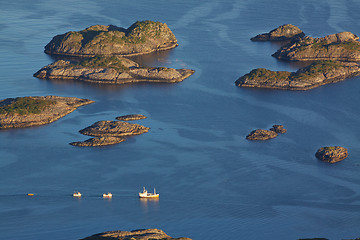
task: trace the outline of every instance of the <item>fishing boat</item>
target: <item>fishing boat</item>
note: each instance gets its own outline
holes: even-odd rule
[[[155,189],[154,187],[154,191],[153,193],[149,193],[145,188],[144,186],[143,188],[143,192],[139,192],[139,198],[159,198],[159,194],[157,194]]]
[[[79,192],[74,192],[73,195],[73,197],[80,197],[83,195]]]
[[[112,198],[112,195],[109,191],[106,195],[104,192],[103,197],[104,198]]]

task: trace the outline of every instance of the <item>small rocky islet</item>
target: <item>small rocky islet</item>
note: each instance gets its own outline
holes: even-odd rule
[[[58,55],[78,57],[86,57],[104,55],[110,55],[131,56],[145,54],[157,51],[172,49],[178,46],[176,38],[172,32],[165,23],[157,22],[147,20],[145,21],[138,21],[133,24],[127,29],[111,25],[107,26],[103,25],[95,25],[80,31],[72,31],[55,36],[45,47],[45,53],[53,55]]]
[[[22,128],[43,125],[53,122],[77,109],[78,107],[92,103],[94,103],[94,101],[87,99],[83,99],[72,97],[46,96],[30,96],[26,97],[8,98],[0,101],[0,129],[17,128]]]
[[[304,37],[305,35],[303,31],[298,28],[298,27],[291,24],[285,24],[277,28],[272,30],[268,33],[266,33],[260,34],[250,39],[253,41],[291,41],[300,39]]]
[[[34,77],[42,79],[76,80],[77,81],[105,84],[121,84],[139,82],[175,83],[176,82],[180,82],[194,73],[194,70],[188,69],[176,69],[161,67],[141,67],[135,62],[126,58],[115,56],[97,56],[89,59],[83,59],[77,62],[73,62],[62,60],[57,61],[44,67],[34,74]]]
[[[261,141],[270,139],[274,138],[278,136],[278,133],[286,133],[287,131],[288,130],[284,129],[283,125],[273,125],[273,127],[269,129],[271,130],[258,129],[254,130],[249,134],[246,137],[246,139],[254,141],[255,140],[261,140]]]
[[[315,155],[319,160],[330,163],[335,163],[343,160],[348,157],[348,151],[346,148],[338,146],[331,146],[329,147],[323,147],[317,150],[316,154]]]
[[[241,77],[234,83],[239,87],[260,88],[265,88],[289,90],[308,90],[330,83],[341,81],[347,78],[360,75],[360,65],[357,63],[334,61],[317,61],[304,68],[302,68],[295,72],[279,71],[273,71],[262,68],[255,69]]]
[[[189,238],[183,237],[177,238],[173,238],[168,235],[163,231],[159,229],[138,229],[140,230],[126,231],[110,231],[97,234],[81,239],[84,240],[102,240],[106,239],[121,240],[192,240]]]
[[[83,147],[88,146],[96,147],[99,146],[104,146],[116,144],[125,141],[126,137],[133,136],[141,134],[148,132],[150,128],[137,124],[130,123],[123,121],[98,121],[90,126],[79,131],[81,134],[95,137],[81,142],[74,142],[70,143],[70,145]],[[141,115],[142,116],[146,118],[145,116]]]
[[[125,115],[116,117],[116,120],[127,121],[132,121],[137,120],[146,119],[147,117],[141,114],[127,114],[129,115]]]

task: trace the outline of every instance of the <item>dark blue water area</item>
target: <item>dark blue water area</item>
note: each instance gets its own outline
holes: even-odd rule
[[[250,38],[289,22],[299,27],[309,36],[318,37],[343,31],[359,34],[359,16],[360,4],[356,1],[274,1],[256,0],[230,1],[87,1],[1,0],[0,6],[0,99],[11,97],[55,95],[93,99],[95,103],[82,107],[51,124],[38,127],[0,131],[0,239],[16,240],[29,239],[79,239],[97,233],[112,230],[129,230],[143,228],[160,228],[173,237],[185,236],[194,239],[294,239],[310,237],[325,237],[331,239],[346,239],[359,237],[360,213],[360,107],[360,77],[302,92],[240,88],[235,86],[235,80],[255,68],[261,67],[273,70],[295,71],[306,64],[280,61],[270,56],[282,45],[265,42],[250,42]],[[172,50],[133,58],[142,65],[195,69],[195,74],[178,84],[130,84],[121,86],[90,84],[62,80],[54,81],[36,79],[31,75],[56,59],[43,53],[44,47],[55,35],[79,30],[94,24],[111,24],[128,28],[134,21],[147,19],[166,22],[178,39],[179,46]],[[69,142],[87,140],[78,131],[99,120],[114,120],[117,116],[133,113],[145,114],[148,118],[136,122],[151,128],[148,133],[129,138],[125,142],[112,146],[93,148],[72,147]],[[336,145],[347,147],[350,155],[345,161],[331,165],[318,161],[314,155],[318,147]],[[257,128],[269,129],[274,124],[283,124],[289,132],[267,142],[252,142],[245,139],[246,134]],[[140,201],[136,195],[145,186],[160,193],[159,201]],[[81,191],[84,197],[77,199],[70,195],[75,191]],[[113,198],[109,200],[100,197],[105,192],[112,192]],[[27,193],[35,193],[32,198]]]

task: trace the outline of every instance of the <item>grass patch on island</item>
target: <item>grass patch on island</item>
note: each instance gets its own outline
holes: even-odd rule
[[[265,79],[274,79],[285,80],[289,77],[291,73],[286,71],[273,71],[263,68],[259,68],[253,70],[249,73],[244,76],[245,77],[250,80]]]
[[[97,56],[92,58],[83,60],[78,63],[77,65],[79,65],[83,67],[94,68],[112,68],[122,72],[130,70],[129,69],[129,68],[123,65],[122,60],[115,56],[107,57],[106,57]]]
[[[0,114],[18,114],[22,115],[29,114],[39,114],[46,109],[51,106],[55,104],[55,101],[51,100],[36,99],[31,97],[20,97],[22,98],[17,98],[9,104],[4,106],[0,106]]]

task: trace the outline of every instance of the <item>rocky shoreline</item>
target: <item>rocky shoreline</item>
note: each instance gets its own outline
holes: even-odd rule
[[[43,125],[53,122],[77,109],[78,107],[92,103],[94,103],[94,101],[86,99],[81,99],[73,97],[45,96],[36,96],[32,97],[28,97],[10,98],[0,101],[0,129],[15,128],[22,128]]]
[[[105,84],[120,84],[146,82],[161,83],[173,83],[180,82],[194,73],[194,70],[188,69],[176,69],[160,67],[153,67],[141,68],[137,63],[125,58],[112,56],[114,57],[96,57],[89,59],[83,60],[79,62],[73,63],[69,61],[60,60],[48,65],[44,67],[34,74],[34,77],[42,79],[76,80],[77,81]]]
[[[341,81],[347,78],[360,75],[360,66],[356,63],[332,61],[318,61],[320,62],[315,62],[310,65],[295,72],[277,71],[273,71],[261,68],[255,69],[241,77],[234,83],[240,87],[265,88],[289,90],[308,90],[330,83]]]
[[[82,240],[102,240],[106,239],[121,240],[192,240],[189,238],[183,237],[177,238],[173,238],[168,235],[163,231],[159,229],[138,229],[140,230],[126,231],[110,231],[93,235],[92,236],[81,239]]]
[[[132,56],[151,53],[152,52],[166,50],[174,48],[178,46],[176,38],[172,32],[165,23],[151,21],[147,20],[148,21],[137,21],[127,29],[111,25],[107,26],[103,25],[95,25],[80,31],[72,31],[55,36],[45,47],[45,53],[53,55],[57,55],[81,57],[89,57],[99,55],[109,55]]]

